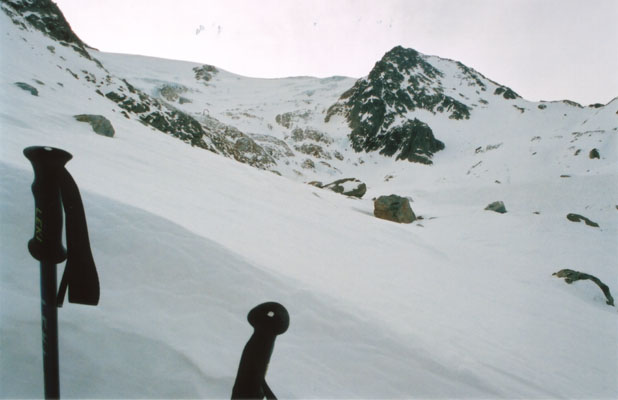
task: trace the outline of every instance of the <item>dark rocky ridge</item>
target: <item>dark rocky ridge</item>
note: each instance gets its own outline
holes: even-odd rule
[[[32,0],[10,1],[2,0],[2,3],[11,7],[16,13],[20,15],[33,27],[58,42],[64,46],[70,46],[77,52],[86,58],[94,61],[100,66],[99,62],[91,57],[86,48],[88,47],[72,30],[60,9],[53,1],[47,0]],[[7,7],[2,7],[3,11],[12,19],[14,23],[23,29],[27,28],[22,22],[15,18],[15,14]]]
[[[417,119],[412,121],[406,120],[406,114],[417,109],[423,109],[435,113],[446,113],[450,119],[468,119],[470,115],[470,107],[445,94],[439,80],[444,74],[426,61],[423,55],[414,50],[397,46],[387,53],[381,60],[377,62],[367,78],[359,79],[351,89],[345,92],[335,104],[330,107],[325,118],[327,123],[334,114],[341,114],[346,118],[351,129],[350,137],[354,150],[358,152],[370,152],[380,150],[381,154],[392,156],[399,150],[398,159],[431,164],[431,155],[444,148],[444,144],[435,138],[428,125]],[[476,76],[476,81],[483,83]],[[405,122],[396,122],[401,119]]]
[[[4,0],[1,3],[7,3],[16,11],[22,15],[29,13],[24,18],[34,27],[54,39],[60,41],[77,44],[78,46],[85,47],[85,44],[72,30],[61,11],[54,2],[47,0],[30,0],[14,1],[8,2]]]

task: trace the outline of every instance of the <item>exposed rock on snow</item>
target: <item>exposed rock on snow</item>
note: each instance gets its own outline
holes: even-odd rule
[[[410,205],[409,199],[393,194],[389,196],[379,196],[374,202],[374,216],[383,219],[400,223],[410,223],[417,219]]]
[[[505,99],[509,100],[514,99],[521,98],[520,96],[511,89],[507,87],[504,86],[500,86],[494,91],[494,95],[502,95]]]
[[[127,112],[136,115],[142,123],[149,125],[162,132],[169,134],[195,146],[214,151],[205,140],[206,133],[200,123],[193,117],[188,114],[173,108],[150,96],[135,87],[125,80],[121,80],[124,84],[115,91],[110,91],[105,94],[105,97],[115,102],[120,107]]]
[[[328,134],[309,127],[303,129],[299,128],[295,128],[292,132],[292,137],[291,135],[292,140],[298,142],[306,140],[312,140],[316,142],[321,142],[327,144],[333,143],[333,140]]]
[[[305,159],[301,165],[302,168],[307,169],[311,169],[311,170],[315,169],[315,164],[311,159],[307,158],[308,159]]]
[[[321,158],[330,160],[332,157],[329,152],[328,152],[321,146],[317,144],[311,143],[302,143],[304,144],[294,146],[295,150],[296,150],[304,154],[312,156],[317,158]]]
[[[211,65],[204,65],[201,67],[197,67],[193,68],[193,70],[195,74],[195,79],[199,81],[205,82],[209,82],[218,71],[217,68]]]
[[[114,137],[115,131],[110,121],[106,117],[99,115],[84,114],[83,114],[73,116],[77,121],[84,122],[88,122],[91,126],[94,132],[100,135],[108,137]]]
[[[599,227],[598,223],[594,222],[587,218],[581,215],[572,213],[568,213],[567,218],[568,220],[574,222],[585,222],[586,225],[594,227]]]
[[[248,164],[260,169],[269,169],[277,164],[275,159],[261,146],[253,139],[233,126],[221,124],[217,127],[217,132],[211,132],[211,138],[216,148],[224,154],[231,157],[240,162]]]
[[[505,205],[502,201],[497,201],[488,205],[485,209],[486,210],[494,211],[498,213],[506,213],[507,211]]]
[[[590,159],[600,159],[600,154],[598,150],[598,149],[595,148],[590,151],[589,156]]]
[[[38,90],[34,87],[26,83],[22,82],[15,82],[14,84],[20,88],[26,91],[30,92],[30,94],[34,96],[38,96]]]
[[[285,141],[281,140],[269,135],[255,134],[250,134],[250,137],[257,143],[273,158],[277,160],[292,157],[295,155]]]
[[[436,152],[445,148],[444,143],[434,137],[432,130],[428,125],[415,118],[414,120],[408,120],[402,125],[394,128],[385,135],[382,140],[382,148],[379,153],[388,156],[392,156],[398,153],[396,159],[425,164],[432,164],[431,156]]]
[[[367,189],[366,184],[355,178],[343,178],[345,179],[340,179],[328,184],[323,186],[318,186],[327,189],[347,196],[361,198],[366,193]],[[316,186],[314,181],[309,184],[313,184]]]
[[[319,188],[323,188],[323,186],[322,182],[316,181],[311,181],[306,183],[309,185],[311,185]]]
[[[295,122],[301,121],[305,121],[310,117],[310,112],[305,110],[297,110],[299,111],[287,112],[276,115],[275,120],[278,124],[286,128],[291,129],[294,125]]]
[[[178,102],[182,104],[191,102],[192,101],[180,95],[187,92],[188,88],[182,85],[174,84],[163,84],[158,90],[159,95],[166,100],[170,102]]]
[[[614,300],[610,292],[609,287],[600,280],[594,276],[581,272],[568,269],[563,269],[551,275],[555,276],[559,278],[564,278],[566,283],[570,284],[576,281],[581,280],[590,280],[597,284],[602,291],[606,298],[606,304],[614,307]]]

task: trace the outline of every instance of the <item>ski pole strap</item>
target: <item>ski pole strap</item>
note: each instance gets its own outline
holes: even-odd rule
[[[69,302],[90,305],[98,305],[100,291],[98,277],[90,246],[84,209],[77,185],[64,166],[73,157],[67,152],[58,148],[35,146],[24,149],[24,154],[31,162],[34,170],[35,178],[32,187],[35,203],[35,229],[34,236],[28,243],[29,251],[34,258],[42,262],[56,264],[67,260],[58,295],[57,304],[61,307],[68,288]],[[62,246],[62,206],[66,217],[66,236],[67,250]]]
[[[62,306],[66,289],[68,289],[68,302],[89,305],[97,305],[99,300],[100,292],[99,280],[90,245],[84,208],[78,188],[72,177],[64,167],[60,182],[60,190],[66,217],[67,260],[60,286],[58,296],[58,305]]]
[[[267,400],[277,400],[277,398],[268,385],[265,379],[262,384],[262,388],[265,396]]]

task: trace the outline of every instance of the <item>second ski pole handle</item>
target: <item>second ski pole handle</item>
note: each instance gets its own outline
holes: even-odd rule
[[[274,347],[276,336],[283,334],[288,329],[290,320],[288,312],[283,305],[275,302],[267,302],[254,307],[247,316],[248,321],[254,328],[254,332],[247,343],[242,354],[231,398],[236,399],[276,399],[276,397],[266,382],[265,378],[269,363]]]

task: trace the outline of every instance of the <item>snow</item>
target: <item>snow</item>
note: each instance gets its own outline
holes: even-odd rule
[[[340,185],[343,189],[343,193],[345,193],[349,192],[358,188],[359,184],[358,182],[352,181],[346,181],[340,184]]]
[[[355,176],[369,186],[364,199],[355,200],[285,177],[281,177],[188,145],[121,115],[116,104],[98,95],[79,71],[88,70],[100,80],[106,74],[90,61],[35,31],[18,30],[2,13],[2,60],[0,74],[0,205],[0,396],[4,398],[42,397],[38,266],[25,247],[33,231],[32,169],[20,151],[31,145],[59,146],[75,156],[66,166],[82,191],[93,251],[101,279],[101,302],[97,308],[67,304],[59,310],[61,395],[68,398],[224,398],[230,395],[242,349],[253,331],[245,318],[251,308],[264,301],[278,301],[290,311],[291,328],[277,339],[266,380],[279,398],[618,398],[618,312],[607,305],[600,290],[589,280],[568,285],[551,274],[566,267],[594,274],[617,293],[618,169],[616,101],[601,109],[581,109],[562,103],[548,103],[545,111],[524,100],[508,101],[484,92],[490,106],[473,110],[469,121],[455,121],[427,112],[416,113],[446,145],[429,166],[400,162],[375,154],[353,155],[345,139],[334,141],[347,160],[335,164],[344,176]],[[287,132],[279,125],[267,130],[277,114],[306,108],[314,111],[307,122],[338,138],[344,137],[343,121],[323,123],[323,111],[354,83],[351,79],[292,78],[277,80],[246,78],[220,71],[207,86],[194,82],[191,63],[91,52],[119,82],[120,77],[151,94],[164,81],[189,87],[187,110],[198,114],[205,108],[225,123],[282,138]],[[413,197],[412,209],[424,219],[405,226],[374,218],[371,198],[392,193]],[[74,121],[73,114],[103,114],[113,123],[115,138],[94,135],[89,125]],[[567,221],[568,212],[580,213],[601,224],[599,229]],[[502,199],[509,213],[499,214],[484,210],[487,203]],[[13,85],[20,80],[38,88],[36,97]],[[236,116],[248,111],[257,118],[223,119],[230,109]],[[591,147],[599,148],[601,160],[588,159]],[[477,154],[474,149],[500,143],[500,147]],[[296,95],[314,89],[306,104]],[[527,108],[522,115],[512,104]],[[83,77],[76,80],[65,68]]]

